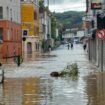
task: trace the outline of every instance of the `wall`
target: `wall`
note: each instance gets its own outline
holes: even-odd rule
[[[34,4],[28,3],[23,3],[25,4],[21,4],[21,8],[22,22],[22,30],[26,29],[27,31],[28,29],[28,36],[39,36],[39,23],[38,16],[38,12],[37,8],[34,7]]]
[[[2,5],[3,9],[3,19],[6,20],[11,20],[17,23],[20,23],[21,22],[20,9],[20,0],[0,0],[0,8]]]
[[[1,50],[2,48],[1,54],[2,52],[2,58],[12,58],[16,55],[23,55],[21,54],[22,50],[21,40],[22,42],[21,37],[21,32],[20,25],[14,23],[9,21],[0,21],[0,28],[3,28],[3,41],[2,46]],[[15,55],[14,53],[15,51]]]

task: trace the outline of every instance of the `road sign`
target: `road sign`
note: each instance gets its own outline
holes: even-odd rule
[[[104,40],[105,38],[105,29],[101,29],[103,30],[97,30],[96,33],[96,37],[99,39]]]

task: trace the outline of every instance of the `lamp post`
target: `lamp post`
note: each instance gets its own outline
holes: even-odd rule
[[[47,1],[48,11],[49,9],[49,0],[47,0]]]
[[[26,37],[24,37],[22,38],[23,46],[22,44],[23,49],[22,47],[23,52],[22,50],[23,59],[24,59],[25,53],[25,45]]]

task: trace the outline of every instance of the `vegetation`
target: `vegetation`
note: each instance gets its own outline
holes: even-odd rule
[[[50,75],[54,77],[59,77],[72,76],[73,77],[78,76],[79,71],[78,73],[78,67],[77,63],[72,63],[74,64],[69,65],[68,64],[66,68],[63,68],[65,69],[60,72],[56,72],[56,71],[51,73]]]
[[[58,19],[56,20],[60,20],[58,21],[63,24],[63,27],[64,25],[66,29],[67,28],[80,27],[81,29],[82,23],[82,18],[84,14],[84,12],[70,11],[66,11],[68,12],[59,13],[55,13],[54,11],[53,15]]]
[[[60,72],[60,76],[77,76],[78,74],[78,67],[77,63],[74,63],[70,65],[66,65],[68,66],[63,70]]]
[[[51,34],[53,39],[56,39],[56,32],[57,24],[56,19],[53,15],[51,18]]]
[[[44,5],[44,0],[39,0],[39,11],[40,13],[44,13],[44,11],[49,11],[50,12],[48,8],[49,7]]]

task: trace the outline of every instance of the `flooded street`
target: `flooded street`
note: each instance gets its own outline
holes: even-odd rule
[[[74,48],[68,50],[66,46],[64,45],[61,46],[49,54],[46,54],[37,58],[35,61],[31,61],[23,63],[20,67],[16,67],[16,65],[11,66],[9,65],[5,67],[4,66],[5,72],[5,78],[4,85],[0,85],[0,105],[105,105],[105,78],[104,73],[98,73],[95,67],[96,66],[91,65],[88,60],[86,51],[83,50],[82,45],[74,45]],[[79,68],[79,74],[77,78],[67,77],[61,77],[55,78],[50,76],[51,71],[60,71],[64,69],[67,65],[67,64],[71,64],[73,63],[77,63]]]

